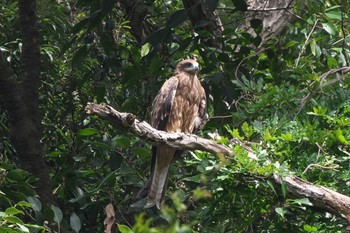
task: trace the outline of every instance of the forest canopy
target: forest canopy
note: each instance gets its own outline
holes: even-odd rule
[[[0,1],[0,232],[282,232],[346,232],[350,221],[350,93],[349,85],[350,59],[349,41],[350,9],[347,1],[333,0],[263,0],[181,0],[170,1],[148,0],[58,0],[54,1],[34,0],[9,1]],[[172,163],[168,179],[168,187],[163,208],[145,208],[146,200],[136,196],[149,177],[152,144],[163,143],[138,134],[132,128],[118,125],[96,114],[87,114],[86,107],[93,103],[111,107],[132,117],[133,122],[149,122],[152,103],[161,86],[171,75],[177,63],[186,58],[194,58],[201,65],[198,76],[206,92],[209,121],[196,137],[220,146],[229,152],[217,152],[200,147],[184,147],[188,152]]]

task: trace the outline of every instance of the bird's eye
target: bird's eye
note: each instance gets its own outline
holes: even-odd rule
[[[188,62],[183,65],[186,67],[191,67],[192,65],[192,63]]]

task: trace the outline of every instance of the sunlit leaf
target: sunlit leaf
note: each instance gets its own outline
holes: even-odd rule
[[[332,35],[336,35],[338,32],[337,28],[332,24],[330,23],[322,23],[322,26],[324,30],[328,33]]]
[[[121,233],[133,233],[135,232],[131,230],[128,226],[120,224],[118,224],[118,228]]]
[[[12,207],[10,207],[6,209],[5,212],[6,214],[10,215],[23,214],[23,211],[16,209],[18,208]]]
[[[147,55],[148,55],[148,54],[150,50],[151,44],[149,43],[145,43],[141,48],[140,54],[142,58],[143,57]]]

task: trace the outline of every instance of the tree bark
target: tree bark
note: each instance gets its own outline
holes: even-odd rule
[[[208,5],[202,0],[182,0],[183,4],[185,8],[187,15],[191,22],[193,28],[195,32],[199,33],[200,37],[204,42],[206,44],[211,47],[221,48],[221,44],[219,43],[217,39],[222,37],[223,27],[220,19],[218,15],[214,9],[209,9]],[[210,35],[205,36],[201,35],[203,31],[204,31]]]
[[[129,23],[131,27],[131,32],[135,38],[136,38],[139,43],[143,43],[149,35],[157,29],[156,25],[155,25],[150,21],[146,18],[149,14],[148,10],[148,6],[152,5],[154,1],[155,0],[149,0],[145,1],[141,0],[121,0],[120,3],[126,14],[126,16],[130,23]]]
[[[98,116],[109,121],[118,128],[127,131],[131,132],[137,136],[146,140],[153,144],[164,144],[175,149],[192,150],[200,150],[209,152],[215,154],[219,153],[228,156],[234,156],[232,150],[226,146],[220,145],[211,140],[205,139],[193,134],[177,133],[170,133],[153,129],[147,122],[137,120],[133,114],[129,113],[121,113],[109,106],[96,104],[92,103],[88,103],[85,109],[88,114]],[[283,182],[286,185],[288,193],[297,197],[307,197],[313,205],[338,215],[344,214],[346,216],[350,215],[350,197],[344,195],[322,186],[315,185],[296,176],[291,175],[284,177],[274,174],[271,179],[278,185]],[[249,147],[242,144],[243,148],[248,152],[251,159],[256,159],[258,158]],[[241,144],[240,140],[232,140],[231,143],[236,144]]]
[[[39,104],[40,66],[40,53],[39,34],[37,25],[36,8],[36,0],[20,0],[19,5],[20,31],[22,36],[21,72],[20,77],[16,77],[4,54],[0,50],[0,96],[3,98],[9,118],[10,126],[10,139],[15,149],[19,160],[20,166],[38,178],[36,184],[36,190],[39,195],[44,206],[55,203],[51,188],[48,170],[43,159],[41,141],[41,120],[39,108]]]
[[[287,24],[291,22],[296,19],[295,15],[293,13],[293,9],[295,4],[295,0],[267,0],[263,1],[259,0],[247,0],[248,8],[247,12],[245,14],[245,19],[260,19],[262,22],[262,29],[259,35],[262,39],[262,43],[273,36],[276,36],[280,34]],[[244,27],[251,33],[254,35],[255,33],[248,20]]]

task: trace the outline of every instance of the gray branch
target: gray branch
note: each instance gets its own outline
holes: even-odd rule
[[[233,156],[232,150],[211,140],[205,139],[193,134],[181,133],[170,133],[163,131],[157,130],[151,127],[147,122],[143,121],[139,121],[133,114],[129,113],[122,113],[117,111],[111,107],[107,105],[101,105],[92,103],[88,103],[86,107],[86,113],[93,115],[97,115],[104,119],[108,120],[114,125],[118,128],[124,130],[131,132],[137,136],[146,140],[153,144],[165,144],[170,147],[177,149],[188,150],[197,150],[206,151],[214,154],[219,153],[224,155]]]
[[[223,145],[218,144],[214,141],[202,138],[196,135],[183,133],[170,133],[154,129],[147,122],[136,119],[136,116],[130,113],[122,113],[117,111],[110,106],[91,103],[88,103],[85,109],[88,115],[96,115],[109,121],[118,128],[127,131],[131,132],[137,136],[144,139],[153,144],[164,144],[175,149],[190,150],[199,150],[209,152],[215,154],[219,153],[228,156],[235,156],[231,149]],[[344,195],[325,187],[316,185],[292,175],[284,177],[274,174],[272,178],[273,182],[279,185],[282,183],[286,185],[288,193],[295,197],[304,197],[309,198],[310,202],[315,206],[338,215],[350,216],[350,197]],[[256,159],[258,158],[248,146],[244,145],[238,140],[232,140],[232,144],[240,144],[249,154],[249,158]]]

